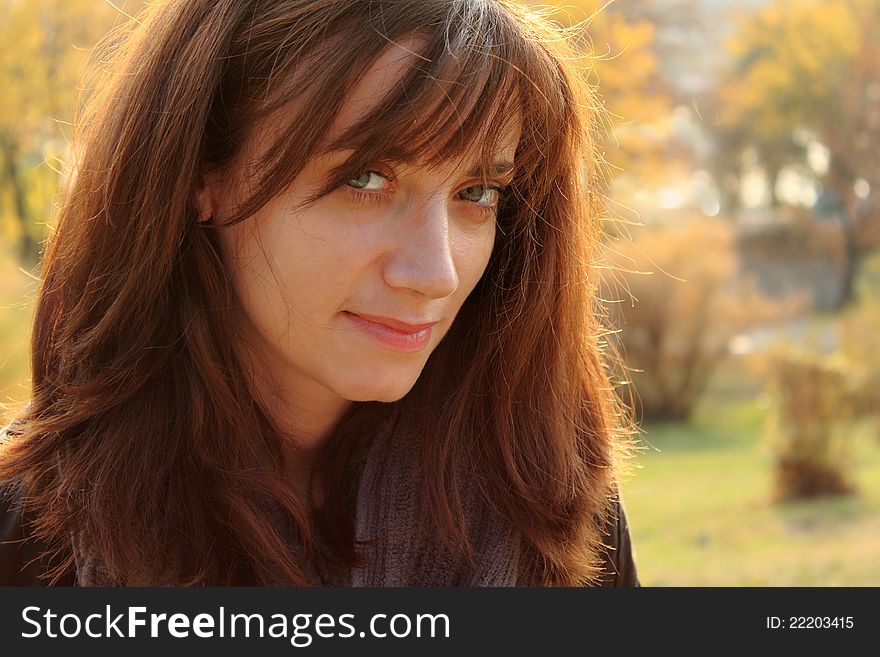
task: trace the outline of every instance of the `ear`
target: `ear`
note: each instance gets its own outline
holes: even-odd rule
[[[209,175],[203,175],[196,191],[196,204],[198,211],[198,216],[197,220],[200,224],[209,222],[216,216],[217,206],[217,202],[215,192],[217,188],[215,176]]]

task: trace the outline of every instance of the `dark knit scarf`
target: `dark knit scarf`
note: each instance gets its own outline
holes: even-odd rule
[[[429,512],[420,494],[421,488],[415,478],[418,471],[416,437],[396,430],[370,456],[361,480],[358,498],[356,524],[356,539],[372,542],[366,568],[353,570],[349,584],[355,586],[513,586],[517,584],[519,544],[512,527],[502,521],[481,498],[475,489],[460,490],[467,533],[474,549],[474,563],[472,569],[461,552],[446,548],[433,530]]]
[[[394,422],[384,428],[391,435],[379,436],[364,466],[357,497],[355,538],[366,545],[366,566],[347,573],[329,572],[315,564],[305,563],[306,575],[317,585],[386,587],[391,586],[514,586],[518,584],[519,541],[512,527],[502,521],[481,498],[476,490],[460,490],[467,533],[474,550],[473,566],[459,551],[446,548],[433,529],[428,511],[420,494],[414,437],[394,429]],[[76,541],[77,584],[81,586],[105,586],[115,584],[106,571],[81,541]],[[291,550],[298,552],[296,543],[291,540]]]

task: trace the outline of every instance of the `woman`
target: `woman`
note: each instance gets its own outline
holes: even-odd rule
[[[45,255],[32,343],[32,395],[28,407],[8,429],[0,457],[0,478],[7,483],[6,539],[27,539],[2,546],[6,582],[94,585],[535,585],[638,584],[616,486],[626,427],[603,363],[595,290],[602,172],[594,141],[598,110],[556,31],[520,6],[501,0],[170,0],[157,5],[116,54],[114,70],[80,122],[75,166]]]

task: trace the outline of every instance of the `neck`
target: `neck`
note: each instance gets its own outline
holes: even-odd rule
[[[302,479],[309,469],[328,436],[352,403],[299,371],[274,371],[264,365],[270,362],[279,360],[257,357],[248,357],[245,361],[249,366],[245,368],[251,388],[264,405],[265,409],[284,438],[284,454],[286,471],[297,481]]]

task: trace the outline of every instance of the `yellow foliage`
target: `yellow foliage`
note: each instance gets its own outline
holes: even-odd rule
[[[65,128],[73,119],[79,80],[90,50],[114,24],[128,19],[107,0],[1,0],[0,5],[0,77],[4,82],[0,115],[0,214],[13,220],[4,222],[4,235],[9,242],[25,233],[39,236],[50,217],[50,203],[56,187],[69,133]],[[134,7],[144,5],[140,0],[119,0],[116,5]]]
[[[0,70],[4,79],[12,82],[4,86],[4,102],[0,104],[0,133],[13,133],[39,140],[59,137],[59,123],[71,121],[77,89],[77,83],[89,51],[114,24],[125,17],[105,0],[5,0],[0,7]]]
[[[660,153],[665,135],[663,129],[657,129],[668,117],[672,108],[672,101],[660,79],[658,58],[653,49],[655,27],[646,20],[630,21],[616,5],[598,0],[564,0],[548,3],[523,0],[524,4],[537,6],[563,26],[576,26],[591,80],[597,85],[599,94],[610,115],[610,138],[605,150],[607,159],[615,171],[622,171],[643,179],[659,177],[669,164]]]
[[[754,132],[769,139],[781,133],[786,133],[800,123],[814,123],[808,118],[834,104],[841,78],[858,50],[861,37],[859,26],[859,2],[840,2],[836,0],[774,0],[758,12],[741,15],[736,35],[728,42],[728,49],[737,64],[733,74],[720,93],[720,117],[725,124],[747,123]]]

